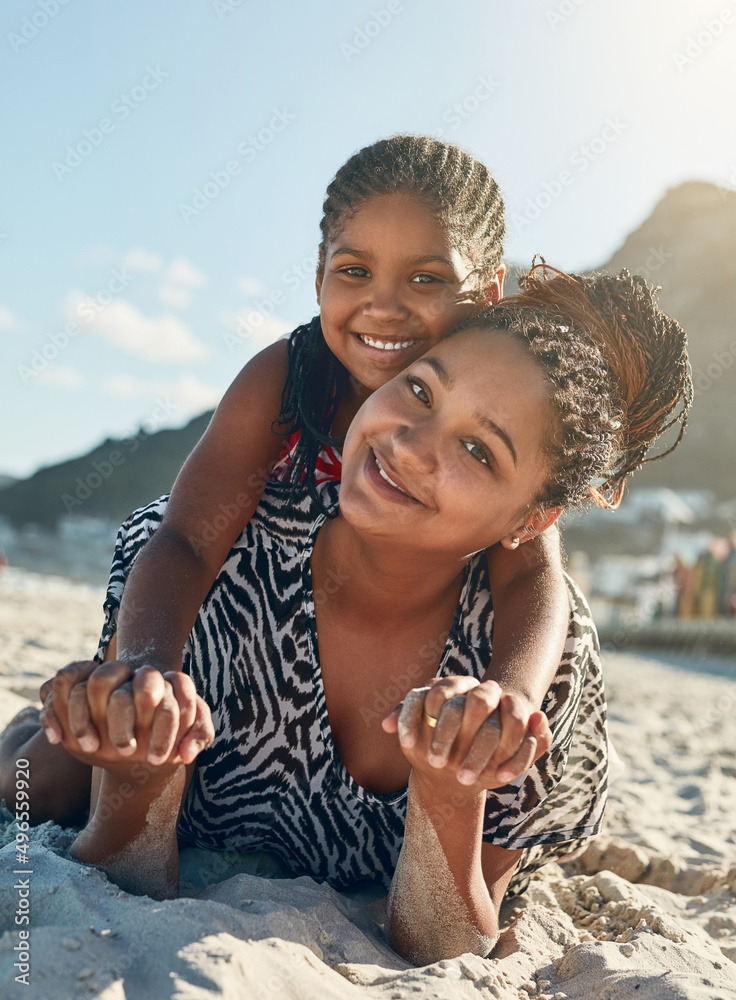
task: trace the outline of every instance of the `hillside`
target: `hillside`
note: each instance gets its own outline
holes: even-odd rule
[[[736,194],[705,183],[691,182],[669,191],[642,226],[628,237],[623,246],[600,270],[614,273],[625,266],[662,286],[661,304],[687,330],[697,393],[686,437],[673,458],[646,466],[634,478],[634,486],[668,486],[675,489],[711,489],[721,501],[736,497],[736,453],[732,442],[736,402]],[[141,435],[131,441],[106,441],[86,456],[38,471],[34,476],[0,489],[0,513],[17,525],[32,522],[52,528],[60,515],[69,512],[120,520],[135,507],[169,490],[180,466],[208,424],[209,413],[196,418],[185,428]],[[112,467],[111,452],[119,453],[118,465]],[[513,291],[513,275],[507,290]]]
[[[108,439],[86,455],[60,464],[41,469],[28,479],[17,482],[0,491],[0,516],[6,516],[16,527],[31,522],[53,530],[59,517],[67,513],[103,518],[120,522],[135,508],[169,491],[182,464],[204,431],[212,413],[204,413],[181,429],[160,431],[150,435],[142,430],[136,437],[126,440]]]
[[[691,182],[669,191],[642,226],[628,237],[622,248],[600,269],[614,274],[624,266],[633,272],[638,271],[663,288],[659,300],[665,311],[677,319],[687,332],[696,394],[686,435],[674,456],[665,462],[646,465],[632,480],[635,486],[667,486],[677,489],[711,489],[721,501],[736,497],[736,450],[733,445],[736,407],[736,194],[708,184]]]

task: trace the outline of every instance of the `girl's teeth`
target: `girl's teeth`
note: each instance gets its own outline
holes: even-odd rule
[[[394,343],[375,340],[365,335],[359,335],[360,339],[369,346],[380,349],[387,350],[397,350],[406,348],[411,346],[417,342],[416,340],[406,340],[408,341]]]

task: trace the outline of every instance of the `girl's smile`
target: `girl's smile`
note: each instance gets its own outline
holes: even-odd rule
[[[348,218],[338,236],[327,248],[324,269],[316,281],[323,333],[330,349],[352,375],[354,390],[373,392],[434,346],[454,326],[467,317],[479,305],[480,291],[471,261],[452,245],[448,231],[422,199],[410,194],[396,193],[370,197]],[[500,280],[496,280],[491,298],[498,297]]]

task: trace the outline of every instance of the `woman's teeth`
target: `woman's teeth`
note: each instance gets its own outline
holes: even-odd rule
[[[367,345],[376,348],[384,350],[398,350],[407,348],[417,343],[417,339],[413,339],[401,342],[387,342],[373,339],[365,335],[358,334],[358,338]]]
[[[387,474],[383,468],[380,461],[376,455],[375,460],[380,474],[389,484],[403,494],[413,499],[410,494],[397,485]]]

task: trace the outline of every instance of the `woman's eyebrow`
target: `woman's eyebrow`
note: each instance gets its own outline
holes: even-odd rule
[[[484,414],[477,410],[473,414],[473,419],[488,431],[501,440],[506,446],[512,457],[515,467],[518,467],[518,458],[512,440],[505,430]],[[421,358],[416,361],[414,365],[427,364],[434,372],[443,388],[448,390],[453,388],[454,381],[442,363],[437,357],[430,355]]]
[[[498,425],[487,416],[476,410],[473,414],[474,419],[482,426],[491,433],[498,437],[506,446],[511,454],[515,467],[518,467],[517,455],[511,439],[507,433]]]

